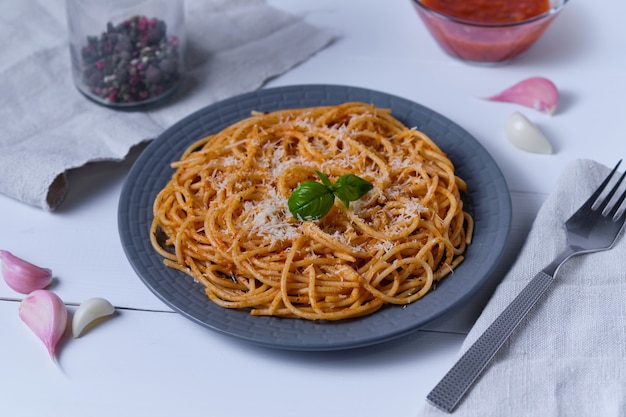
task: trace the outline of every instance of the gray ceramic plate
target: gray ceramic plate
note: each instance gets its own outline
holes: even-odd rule
[[[366,89],[331,85],[300,85],[260,90],[228,99],[200,110],[170,127],[146,148],[132,167],[121,194],[118,216],[119,230],[126,255],[138,275],[149,289],[171,308],[200,325],[262,346],[286,349],[315,351],[344,349],[370,345],[394,339],[416,330],[445,313],[464,304],[493,274],[505,246],[511,224],[511,206],[509,192],[500,170],[486,150],[469,134],[450,120],[420,105],[399,97]],[[223,309],[207,299],[202,287],[185,274],[165,267],[160,256],[152,249],[149,238],[153,199],[174,173],[169,164],[180,157],[184,149],[197,139],[217,131],[249,115],[251,110],[268,111],[287,108],[340,104],[348,101],[360,101],[391,109],[394,116],[410,127],[415,127],[429,135],[452,160],[460,177],[467,181],[469,192],[467,203],[475,222],[473,244],[467,249],[465,261],[433,291],[417,302],[404,307],[388,306],[367,317],[337,322],[314,322],[305,320],[252,316],[245,310]]]

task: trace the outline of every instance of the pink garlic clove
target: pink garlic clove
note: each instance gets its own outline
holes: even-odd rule
[[[531,77],[520,82],[508,88],[500,93],[487,98],[485,100],[515,103],[526,106],[551,115],[556,111],[557,106],[559,99],[559,93],[557,88],[553,82],[543,77]]]
[[[67,309],[62,300],[54,293],[48,290],[40,289],[32,292],[24,298],[19,307],[19,316],[28,326],[42,341],[46,347],[52,359],[55,360],[56,347],[66,330],[68,319],[68,314]]]
[[[35,290],[42,289],[48,286],[52,280],[52,274],[50,269],[39,267],[15,256],[9,252],[4,250],[0,250],[0,259],[2,262],[2,274],[7,285],[14,290],[24,294],[28,294]]]

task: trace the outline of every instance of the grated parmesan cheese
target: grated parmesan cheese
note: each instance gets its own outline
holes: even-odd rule
[[[277,194],[275,190],[269,187],[267,198],[259,201],[246,201],[244,204],[244,217],[250,219],[251,228],[251,232],[269,240],[272,246],[281,241],[297,239],[299,232],[299,227],[297,223],[290,223],[288,220],[290,214],[287,208],[287,199]]]

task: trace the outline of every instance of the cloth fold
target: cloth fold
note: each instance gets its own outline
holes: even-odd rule
[[[62,201],[68,186],[65,173],[70,169],[80,167],[89,162],[123,159],[133,146],[152,139],[175,122],[201,108],[223,99],[260,88],[266,82],[292,68],[333,42],[335,35],[325,30],[311,26],[301,19],[270,7],[262,0],[187,0],[185,4],[187,41],[186,78],[174,97],[162,106],[144,111],[120,111],[99,106],[82,96],[73,84],[66,27],[64,0],[34,1],[0,0],[0,8],[6,11],[0,19],[0,36],[8,47],[0,51],[0,192],[19,201],[48,210],[54,210]]]
[[[500,350],[452,415],[457,416],[574,416],[578,417],[595,416],[611,417],[626,416],[626,239],[620,235],[612,250],[573,257],[561,267],[553,284]],[[540,210],[517,260],[507,275],[499,285],[464,342],[460,354],[464,353],[531,279],[561,251],[565,248],[566,238],[563,224],[592,193],[609,171],[607,167],[590,160],[577,160],[567,166],[554,189]],[[422,417],[444,416],[448,415],[426,402],[418,415]]]

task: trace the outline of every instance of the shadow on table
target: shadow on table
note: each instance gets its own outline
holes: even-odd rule
[[[148,146],[149,142],[147,141],[134,146],[123,160],[119,161],[113,160],[90,162],[81,167],[69,170],[67,173],[68,190],[61,205],[55,211],[59,213],[68,213],[93,200],[115,187],[121,187],[130,169],[143,150]]]

